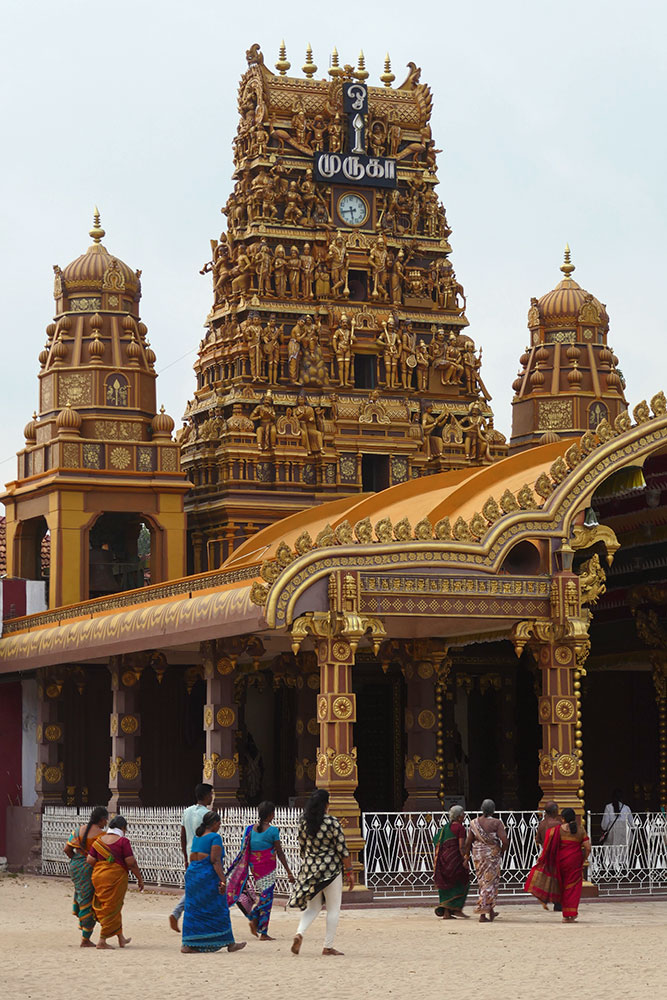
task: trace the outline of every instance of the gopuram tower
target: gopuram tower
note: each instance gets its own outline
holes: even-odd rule
[[[42,580],[41,552],[43,539],[49,533],[49,606],[58,607],[143,586],[146,577],[138,546],[143,525],[149,539],[143,561],[153,584],[182,576],[185,568],[185,518],[182,499],[189,485],[180,468],[178,444],[172,438],[174,419],[156,408],[156,358],[140,316],[141,274],[110,253],[101,242],[105,235],[96,209],[89,248],[63,269],[54,265],[55,317],[46,329],[47,340],[39,356],[39,404],[32,420],[25,427],[25,446],[18,454],[18,477],[8,485],[2,498],[7,510],[7,575]]]
[[[423,475],[490,462],[508,452],[504,437],[494,430],[488,393],[480,377],[481,355],[467,331],[466,299],[451,262],[450,228],[437,191],[436,146],[430,127],[432,97],[415,64],[397,89],[387,56],[380,86],[369,86],[362,53],[357,66],[341,65],[334,49],[327,79],[316,79],[317,69],[309,46],[300,79],[290,75],[284,44],[273,72],[266,66],[258,45],[251,46],[238,94],[239,123],[234,145],[234,188],[223,209],[228,227],[211,245],[212,257],[202,270],[212,274],[214,299],[196,364],[197,386],[180,438],[183,467],[195,486],[186,502],[193,572],[217,567],[246,538],[278,519],[322,501],[377,490]]]
[[[602,420],[612,422],[627,409],[622,375],[617,371],[618,359],[608,344],[609,318],[605,305],[579,285],[572,276],[575,269],[568,245],[560,269],[564,276],[556,287],[539,298],[532,298],[528,316],[530,344],[520,358],[520,369],[513,384],[511,452],[595,430]]]

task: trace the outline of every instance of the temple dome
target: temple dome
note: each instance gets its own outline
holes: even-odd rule
[[[136,293],[140,286],[139,274],[123,261],[109,253],[101,241],[106,232],[101,228],[99,212],[95,209],[93,229],[89,233],[94,243],[82,254],[64,268],[59,276],[67,292],[76,291],[94,291],[99,292],[103,289]]]
[[[535,328],[540,326],[551,327],[573,326],[579,323],[587,323],[608,329],[609,319],[605,305],[578,284],[571,276],[576,267],[570,262],[570,250],[568,245],[565,250],[564,261],[560,268],[565,276],[556,287],[533,302],[529,314],[528,327]]]

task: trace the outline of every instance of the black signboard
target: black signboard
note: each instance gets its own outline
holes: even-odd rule
[[[383,157],[370,157],[364,154],[352,154],[321,152],[314,156],[314,175],[316,180],[327,183],[349,184],[353,186],[366,186],[392,188],[397,187],[396,160]]]

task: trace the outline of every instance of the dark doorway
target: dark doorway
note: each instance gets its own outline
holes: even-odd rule
[[[362,487],[365,492],[376,492],[385,489],[389,486],[389,455],[384,455],[364,454],[362,457]]]
[[[470,694],[468,703],[470,740],[469,745],[469,802],[477,804],[485,798],[492,798],[500,806],[502,795],[499,748],[497,743],[498,723],[500,705],[496,690],[492,687],[483,694],[475,686]]]
[[[348,274],[348,286],[350,293],[350,300],[357,301],[366,301],[368,296],[367,294],[368,276],[366,271],[356,270],[350,270]]]
[[[377,388],[377,360],[375,355],[354,354],[354,383],[356,388],[373,389]]]
[[[518,794],[519,804],[522,809],[535,809],[542,795],[538,779],[538,756],[542,743],[542,734],[538,716],[538,700],[535,688],[537,669],[534,665],[530,653],[525,652],[520,660],[516,676],[517,720],[517,738],[516,749]]]
[[[404,741],[403,718],[403,683],[400,673],[383,675],[379,663],[367,668],[355,668],[354,688],[357,702],[357,720],[354,730],[354,738],[357,749],[358,783],[356,798],[362,811],[396,811],[401,809],[404,801]]]

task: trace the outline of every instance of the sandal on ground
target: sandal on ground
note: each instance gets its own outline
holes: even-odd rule
[[[276,940],[276,939],[267,934],[263,934],[259,935],[259,940],[262,941],[272,941]]]
[[[303,936],[299,933],[297,933],[294,938],[291,948],[291,952],[296,955],[298,955],[303,941]]]
[[[447,908],[439,904],[434,911],[436,916],[440,918],[444,918],[447,912]]]
[[[345,954],[333,948],[323,948],[322,954],[328,956],[342,956]]]
[[[246,947],[247,942],[236,942],[227,946],[228,952],[234,952],[239,951]]]

